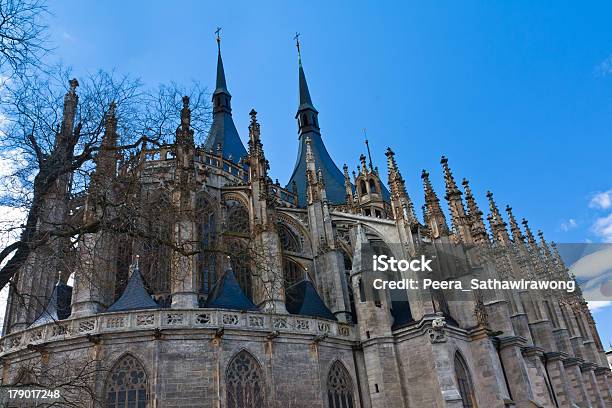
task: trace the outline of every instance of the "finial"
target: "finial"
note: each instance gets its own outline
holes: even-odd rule
[[[76,89],[79,85],[78,79],[74,78],[70,80],[69,81],[69,91],[72,95],[73,94],[75,93]]]
[[[256,118],[257,112],[253,109],[250,110],[249,114],[251,117],[251,121],[252,123],[256,123],[257,121],[257,116]]]
[[[367,138],[366,128],[362,128],[362,131],[364,135],[365,143],[367,150],[369,162],[369,166],[371,171],[374,171],[370,148],[369,146],[369,142]]]
[[[57,280],[56,284],[60,284],[61,282],[61,278],[62,272],[60,269],[58,272]]]
[[[298,32],[296,32],[294,38],[292,38],[296,41],[296,45],[298,53],[298,58],[301,65],[301,56],[300,43],[299,38],[301,34]]]
[[[222,28],[221,27],[217,27],[215,31],[217,44],[218,44],[218,49],[220,53],[220,44],[221,40],[220,33],[222,30]]]
[[[182,127],[184,130],[188,130],[190,126],[191,115],[191,111],[189,107],[190,98],[187,96],[183,96],[182,98],[182,102],[183,106],[181,112],[181,123]]]

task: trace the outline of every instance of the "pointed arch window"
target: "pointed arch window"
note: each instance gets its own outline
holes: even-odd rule
[[[283,270],[284,284],[286,289],[294,284],[303,280],[306,276],[305,270],[296,262],[288,258],[283,258]]]
[[[141,363],[133,355],[126,355],[117,362],[109,374],[106,384],[106,408],[148,408],[148,402],[147,391],[148,387],[146,371]]]
[[[226,372],[226,390],[227,408],[257,408],[264,407],[264,382],[261,368],[258,363],[251,354],[242,349],[231,361]]]
[[[297,253],[301,253],[301,244],[297,236],[285,225],[279,224],[278,232],[281,245],[283,250]]]
[[[327,381],[328,408],[353,408],[354,404],[353,387],[351,378],[347,370],[341,362],[337,361],[331,366],[328,376]]]
[[[370,193],[375,193],[377,192],[376,185],[375,181],[373,179],[369,179],[368,184],[369,182]]]
[[[476,408],[475,398],[471,378],[465,362],[461,355],[457,352],[455,355],[454,363],[455,367],[455,373],[458,385],[460,395],[462,399],[462,404],[463,408]]]
[[[366,184],[364,180],[361,180],[360,183],[360,192],[362,196],[367,194],[367,189]]]

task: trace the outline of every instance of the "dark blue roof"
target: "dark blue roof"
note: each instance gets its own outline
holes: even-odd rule
[[[291,314],[323,318],[333,320],[337,320],[331,311],[327,307],[318,294],[313,284],[308,280],[303,280],[286,289],[286,303],[287,311]]]
[[[220,280],[213,289],[204,306],[206,308],[216,308],[236,310],[258,310],[251,300],[244,294],[231,268],[230,267],[223,275]]]
[[[33,327],[56,321],[65,319],[69,317],[71,313],[71,307],[72,287],[60,282],[58,282],[55,286],[45,310],[40,314],[30,327]]]
[[[286,187],[287,189],[292,190],[292,182],[296,182],[298,194],[298,202],[301,207],[306,206],[307,202],[306,157],[306,137],[311,137],[311,146],[317,170],[321,169],[328,201],[333,204],[341,204],[346,202],[346,193],[343,174],[333,161],[326,148],[320,135],[314,131],[309,133],[300,135],[299,140],[299,144],[298,157],[291,177]]]
[[[146,309],[155,309],[160,307],[156,301],[150,296],[145,287],[142,276],[137,266],[133,271],[123,292],[119,299],[108,308],[105,312],[113,312]]]
[[[213,94],[213,122],[207,138],[204,144],[205,149],[216,151],[218,144],[221,144],[223,157],[227,159],[231,158],[233,162],[237,163],[241,157],[246,156],[247,152],[240,138],[237,130],[232,118],[230,101],[231,97],[227,87],[221,54],[219,48],[217,68],[216,88]]]

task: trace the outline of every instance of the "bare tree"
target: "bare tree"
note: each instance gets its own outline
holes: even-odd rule
[[[20,239],[13,241],[0,252],[0,262],[6,261],[0,272],[0,287],[4,286],[24,263],[31,251],[55,238],[77,238],[80,234],[97,231],[100,227],[100,219],[89,223],[66,223],[41,231],[39,227],[41,220],[43,201],[62,177],[71,177],[72,195],[86,188],[95,169],[94,159],[100,150],[105,120],[112,102],[116,105],[118,144],[112,148],[119,154],[128,156],[144,144],[161,145],[173,135],[177,120],[180,116],[181,94],[188,94],[194,102],[191,106],[193,125],[203,129],[209,121],[210,113],[206,89],[196,83],[186,89],[174,84],[151,90],[146,89],[138,79],[100,71],[86,78],[80,83],[68,80],[71,70],[56,68],[52,75],[43,74],[20,79],[4,89],[1,107],[5,125],[0,137],[0,151],[11,154],[7,159],[14,170],[2,180],[7,192],[0,197],[0,204],[27,209],[26,223],[21,226]],[[61,111],[68,82],[76,97],[76,87],[80,84],[74,124],[62,122],[69,113]]]
[[[0,0],[0,75],[8,77],[15,75],[21,75],[32,69],[42,65],[42,58],[49,50],[47,31],[47,26],[43,20],[48,11],[44,0]]]

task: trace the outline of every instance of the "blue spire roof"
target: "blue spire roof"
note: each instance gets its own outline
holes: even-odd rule
[[[306,206],[307,202],[306,157],[306,139],[309,135],[311,139],[311,147],[317,169],[321,169],[326,191],[327,197],[330,203],[335,204],[341,204],[346,202],[344,179],[344,175],[336,165],[327,150],[323,142],[321,135],[315,132],[300,134],[299,141],[298,155],[294,169],[286,188],[292,190],[292,183],[295,181],[298,193],[298,202],[299,206]]]
[[[155,309],[160,307],[154,299],[150,295],[145,288],[144,281],[137,264],[133,268],[127,284],[122,294],[117,301],[110,306],[105,312],[113,312],[146,309]]]
[[[310,280],[305,279],[288,288],[286,291],[286,303],[287,311],[291,314],[314,317],[318,317],[333,320],[337,320],[333,314],[324,303],[318,294],[315,288]]]
[[[30,327],[34,327],[61,320],[68,318],[72,312],[70,307],[72,291],[72,287],[60,281],[58,281],[53,290],[48,303],[45,309],[37,318]]]
[[[299,90],[300,104],[298,110],[299,111],[306,109],[310,109],[318,112],[312,103],[310,94],[304,72],[301,60],[301,56],[299,59]]]
[[[231,109],[231,95],[228,91],[219,44],[217,68],[216,87],[212,97],[213,105],[213,122],[204,146],[207,150],[211,149],[216,152],[217,146],[221,143],[223,157],[237,163],[241,157],[246,156],[247,152],[240,138],[237,130],[232,118]]]
[[[240,287],[231,267],[225,272],[209,296],[204,306],[206,308],[215,308],[237,310],[258,310],[251,300],[246,296]]]

